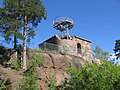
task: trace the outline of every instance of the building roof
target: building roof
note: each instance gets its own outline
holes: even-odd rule
[[[83,38],[81,38],[78,36],[74,36],[74,37],[82,40],[85,41],[92,43],[91,41]]]
[[[53,39],[58,38],[56,39],[61,40],[61,38],[57,35],[53,35],[53,36],[42,42],[43,43],[38,44],[38,46],[45,42],[48,42]]]
[[[45,42],[47,42],[53,39],[57,38],[58,40],[62,40],[62,38],[61,38],[57,35],[55,35],[50,38],[46,40],[39,44],[39,45]],[[69,37],[73,37],[87,42],[92,43],[91,41],[83,38],[81,38],[77,36],[71,36]]]

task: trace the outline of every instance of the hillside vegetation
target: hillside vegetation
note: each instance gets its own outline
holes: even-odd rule
[[[22,70],[20,66],[19,69],[15,68],[13,68],[12,63],[4,63],[4,65],[1,64],[0,69],[0,90],[5,90],[9,88],[11,90],[15,89],[20,90],[65,90],[97,90],[119,90],[120,88],[120,70],[119,72],[120,66],[111,64],[110,62],[105,61],[101,61],[101,64],[91,63],[85,60],[80,57],[53,52],[38,50],[30,50],[28,54],[28,61],[27,70]],[[18,60],[13,60],[14,64],[16,65],[18,64],[19,66],[19,61],[18,63],[14,62]],[[10,60],[6,61],[9,62],[9,61]]]

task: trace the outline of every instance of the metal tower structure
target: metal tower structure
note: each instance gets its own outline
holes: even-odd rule
[[[73,26],[73,19],[70,17],[58,17],[54,19],[53,22],[53,26],[55,29],[60,31],[60,37],[63,38],[68,38],[69,34],[68,30],[70,30]]]

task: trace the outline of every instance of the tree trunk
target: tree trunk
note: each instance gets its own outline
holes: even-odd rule
[[[15,30],[14,37],[14,47],[15,51],[17,47],[17,39],[16,34],[17,30]]]
[[[23,59],[22,68],[25,70],[27,70],[27,66],[26,53],[26,28],[27,24],[26,26],[27,20],[27,16],[25,14],[24,21],[25,24],[24,24],[23,37],[24,38],[23,41]]]

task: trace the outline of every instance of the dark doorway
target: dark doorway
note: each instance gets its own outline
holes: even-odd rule
[[[82,54],[81,48],[81,44],[79,43],[77,43],[77,53]]]

